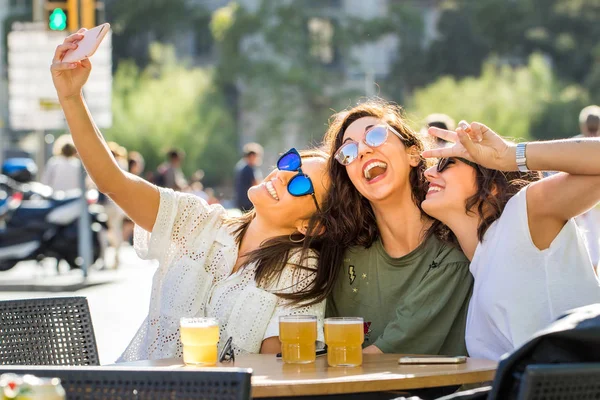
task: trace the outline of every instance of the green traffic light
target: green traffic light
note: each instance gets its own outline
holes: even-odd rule
[[[54,30],[61,31],[66,29],[67,25],[67,16],[64,11],[60,8],[55,8],[49,17],[49,29]]]

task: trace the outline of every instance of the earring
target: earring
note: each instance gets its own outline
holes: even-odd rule
[[[299,232],[297,233],[302,235],[302,238],[300,239],[293,239],[293,236],[295,233],[290,234],[289,236],[289,240],[293,243],[302,243],[305,239],[306,237],[300,233]]]

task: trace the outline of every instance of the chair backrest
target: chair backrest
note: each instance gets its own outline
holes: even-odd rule
[[[580,363],[576,364],[551,364],[529,365],[526,369],[519,389],[518,400],[572,400],[595,399],[600,398],[600,363]]]
[[[91,318],[86,297],[64,297],[62,298],[45,298],[4,301],[0,301],[0,365],[99,365],[99,358]]]
[[[38,377],[59,377],[66,394],[66,398],[70,400],[102,400],[106,399],[127,400],[134,399],[139,400],[188,399],[217,400],[250,400],[251,370],[238,368],[223,368],[181,369],[150,368],[134,370],[121,367],[20,367],[0,367],[0,373],[32,374]]]

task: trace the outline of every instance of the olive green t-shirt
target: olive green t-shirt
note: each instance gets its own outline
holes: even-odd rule
[[[460,250],[432,236],[410,253],[400,258],[392,258],[386,252],[379,239],[369,248],[357,247],[347,250],[332,293],[327,301],[327,316],[354,316],[364,318],[365,339],[364,347],[374,344],[385,353],[439,354],[446,355],[466,355],[465,335],[466,317],[474,280],[469,270],[469,261]]]

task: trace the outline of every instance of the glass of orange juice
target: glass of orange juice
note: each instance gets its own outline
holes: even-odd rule
[[[309,315],[295,315],[293,316],[282,316],[279,320],[279,337],[281,342],[282,354],[282,359],[285,363],[292,364],[305,364],[315,362],[316,356],[317,324],[317,317]]]
[[[217,346],[219,339],[219,326],[217,318],[180,318],[180,325],[181,341],[183,345],[183,358],[186,365],[202,366],[205,365],[215,365],[217,362]]]
[[[339,317],[335,318],[326,318],[324,325],[325,341],[327,345],[327,357],[329,366],[333,367],[340,366],[354,367],[362,365],[362,344],[364,340],[364,328],[363,319],[359,317]]]

